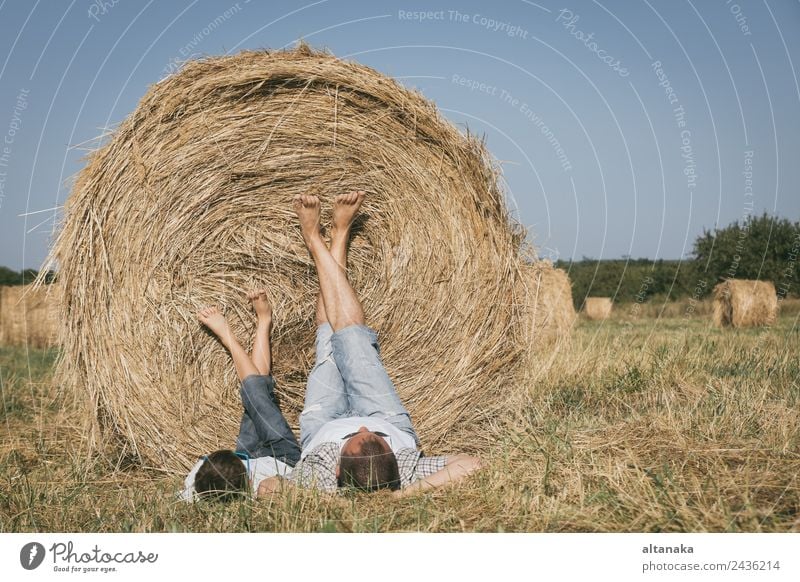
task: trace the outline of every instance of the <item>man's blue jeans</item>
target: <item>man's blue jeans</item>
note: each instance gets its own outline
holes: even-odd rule
[[[269,456],[284,462],[293,468],[300,459],[300,448],[294,435],[276,403],[274,394],[275,382],[271,375],[250,375],[241,382],[241,395],[244,412],[236,445],[236,452],[245,452],[252,458]]]
[[[305,398],[304,409],[300,417],[300,442],[304,447],[325,423],[340,418],[359,416],[381,418],[412,436],[419,443],[408,412],[402,404],[394,386],[381,361],[377,336],[373,329],[363,325],[353,325],[334,332],[329,323],[318,326],[316,341],[316,363],[309,375]]]

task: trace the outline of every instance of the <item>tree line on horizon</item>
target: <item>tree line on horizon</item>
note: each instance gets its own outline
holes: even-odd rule
[[[15,271],[9,268],[0,265],[0,286],[14,286],[28,284],[32,283],[38,275],[38,271],[34,269],[25,269],[21,271]],[[52,283],[55,279],[55,273],[51,271],[48,274],[45,280],[46,283]]]
[[[779,297],[800,296],[800,222],[792,222],[785,218],[774,217],[765,213],[760,216],[751,216],[721,228],[706,230],[695,239],[690,257],[684,260],[656,260],[644,258],[634,259],[629,258],[599,260],[584,256],[581,260],[556,261],[555,265],[569,273],[572,284],[574,306],[579,309],[587,296],[612,297],[616,303],[643,302],[653,298],[675,300],[690,297],[701,299],[708,296],[716,285],[726,279],[754,279],[773,282]]]

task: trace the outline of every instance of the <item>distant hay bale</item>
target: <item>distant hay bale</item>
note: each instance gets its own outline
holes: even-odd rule
[[[313,362],[314,304],[318,286],[313,263],[304,246],[290,200],[298,193],[318,192],[323,202],[323,225],[329,220],[332,196],[355,189],[367,190],[362,216],[354,228],[349,267],[352,283],[362,298],[369,323],[380,332],[382,356],[427,450],[475,449],[482,424],[502,412],[511,388],[525,367],[529,326],[523,310],[514,308],[524,230],[510,220],[493,162],[481,141],[458,131],[425,98],[371,69],[302,47],[290,52],[249,52],[187,63],[180,72],[151,87],[138,106],[80,171],[66,206],[63,227],[49,261],[59,271],[63,327],[59,379],[88,400],[95,446],[110,440],[149,466],[180,471],[210,449],[232,446],[242,411],[234,369],[227,352],[196,321],[195,314],[203,305],[219,304],[246,345],[252,342],[255,320],[242,291],[266,286],[275,307],[273,341],[274,369],[281,405],[294,427],[302,406],[307,374]]]
[[[611,298],[605,297],[587,297],[585,301],[583,311],[586,317],[591,320],[604,320],[609,318],[611,314],[613,305]]]
[[[768,281],[729,279],[715,286],[714,292],[712,317],[715,325],[721,327],[729,326],[734,327],[763,326],[772,324],[777,316],[778,306],[776,291],[773,283]]]
[[[569,333],[575,322],[576,315],[573,303],[571,283],[565,271],[554,268],[550,261],[543,260],[530,264],[523,265],[520,282],[523,287],[525,310],[524,320],[528,320],[526,342],[535,350],[549,341],[569,338]]]
[[[32,284],[23,286],[0,286],[0,345],[15,346],[27,346],[37,348],[43,348],[53,346],[55,342],[56,332],[56,322],[55,293],[51,291],[51,286],[34,287]]]

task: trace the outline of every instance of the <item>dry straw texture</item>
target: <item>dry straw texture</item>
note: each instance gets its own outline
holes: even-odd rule
[[[603,297],[590,297],[586,298],[583,311],[586,317],[591,320],[604,320],[610,317],[612,310],[612,302],[611,298]]]
[[[417,427],[425,450],[440,452],[480,447],[484,424],[501,412],[524,367],[531,334],[518,295],[524,230],[510,221],[494,166],[481,141],[460,132],[440,116],[431,102],[371,69],[302,47],[290,52],[251,52],[187,63],[179,73],[155,85],[104,146],[92,154],[75,183],[52,259],[59,266],[64,322],[58,377],[89,399],[95,437],[109,437],[149,466],[180,471],[209,449],[232,446],[242,411],[233,367],[223,347],[196,323],[195,312],[204,305],[219,304],[246,345],[251,342],[255,321],[242,291],[266,286],[276,308],[273,337],[274,371],[282,407],[293,426],[302,407],[306,376],[312,364],[316,275],[291,209],[291,198],[298,193],[319,193],[326,224],[333,195],[355,189],[367,190],[362,216],[354,228],[349,267],[352,282],[364,302],[368,322],[379,331],[383,359]]]
[[[725,327],[725,326],[740,327],[771,325],[777,316],[778,306],[776,291],[772,282],[766,281],[729,279],[714,287],[713,312],[713,321],[716,326]]]
[[[26,345],[38,348],[49,347],[53,345],[56,337],[56,318],[57,314],[54,305],[55,291],[50,291],[51,286],[35,287],[31,285],[23,286],[6,286],[0,287],[0,345],[8,345],[17,346]]]
[[[524,287],[525,307],[525,317],[528,321],[526,339],[534,351],[546,345],[547,340],[560,340],[569,338],[569,332],[576,320],[576,314],[573,304],[571,283],[565,271],[554,268],[550,261],[543,260],[522,266],[522,276],[519,283]]]

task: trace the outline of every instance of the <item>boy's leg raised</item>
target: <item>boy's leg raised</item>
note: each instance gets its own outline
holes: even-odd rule
[[[300,449],[295,437],[278,407],[274,392],[275,383],[271,373],[271,344],[270,337],[272,321],[272,309],[265,290],[261,289],[248,294],[257,315],[257,325],[253,348],[252,359],[259,372],[259,376],[251,376],[242,381],[241,392],[242,403],[245,409],[237,442],[237,450],[246,452],[252,457],[270,456],[282,460],[293,467],[299,460]]]
[[[293,465],[299,460],[300,452],[296,439],[274,400],[274,381],[271,376],[260,374],[258,369],[232,332],[226,320],[215,306],[201,310],[198,314],[200,321],[210,329],[230,352],[238,375],[242,383],[241,390],[242,402],[245,409],[237,442],[237,450],[253,456],[273,456]]]
[[[260,375],[271,375],[271,345],[270,338],[272,323],[272,307],[267,295],[266,290],[260,289],[247,294],[257,315],[257,323],[251,358]]]
[[[236,443],[238,452],[246,452],[252,457],[270,456],[283,461],[292,467],[300,460],[300,447],[288,423],[276,404],[274,391],[275,383],[271,375],[251,375],[243,380],[241,386],[242,403],[245,410]]]
[[[226,319],[217,307],[212,306],[202,309],[197,315],[200,322],[213,332],[226,349],[228,350],[232,357],[237,374],[240,380],[244,380],[247,376],[259,373],[258,369],[231,330]]]

